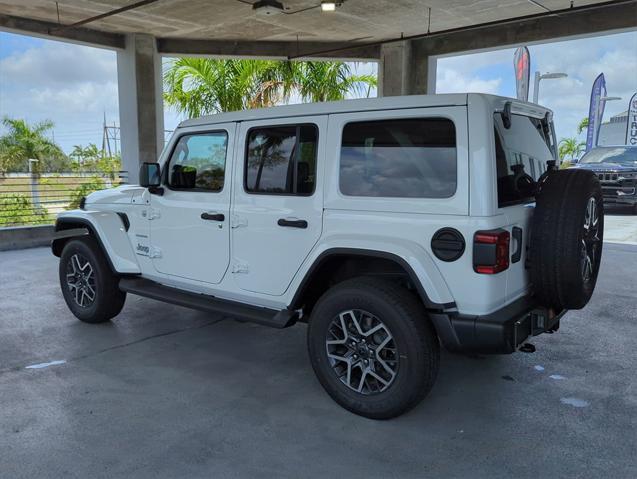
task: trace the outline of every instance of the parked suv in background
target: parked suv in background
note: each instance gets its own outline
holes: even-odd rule
[[[637,146],[604,146],[594,148],[584,155],[576,167],[594,172],[598,177],[601,183],[605,203],[631,206],[637,215]]]
[[[71,311],[82,321],[95,323],[109,320],[120,312],[129,293],[281,328],[307,321],[309,357],[317,377],[331,397],[350,411],[372,418],[393,418],[417,404],[433,386],[439,367],[440,345],[455,351],[502,353],[533,349],[526,338],[557,329],[565,310],[584,307],[594,290],[602,252],[603,206],[598,177],[583,169],[558,171],[551,112],[539,106],[490,95],[457,94],[384,98],[280,107],[216,115],[182,122],[157,163],[143,164],[139,184],[89,194],[79,209],[59,215],[52,250],[59,257],[61,290]]]

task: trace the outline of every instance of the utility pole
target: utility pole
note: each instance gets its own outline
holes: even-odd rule
[[[105,157],[106,147],[107,137],[107,133],[106,118],[105,113],[104,111],[103,122],[103,131],[102,146],[101,151],[102,155],[102,161]]]

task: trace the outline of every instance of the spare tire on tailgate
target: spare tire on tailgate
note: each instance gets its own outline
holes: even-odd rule
[[[530,267],[531,279],[536,297],[543,306],[561,309],[581,309],[587,304],[594,290],[601,260],[604,220],[602,191],[598,178],[590,171],[575,169],[567,169],[547,173],[540,182],[532,224],[530,247]]]

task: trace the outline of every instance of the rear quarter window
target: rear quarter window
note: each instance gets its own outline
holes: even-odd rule
[[[455,127],[451,120],[442,118],[422,118],[420,119],[405,119],[381,120],[349,123],[344,126],[341,145],[339,186],[342,193],[349,196],[425,198],[448,198],[455,194],[457,182],[457,160]]]

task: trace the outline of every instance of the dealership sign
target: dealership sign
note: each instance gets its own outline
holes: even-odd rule
[[[626,145],[637,146],[637,92],[632,97],[629,102],[628,111],[627,125],[626,138]]]
[[[599,134],[599,128],[602,120],[604,109],[605,101],[601,99],[607,95],[604,74],[600,73],[593,83],[591,94],[589,109],[588,124],[586,144],[586,152],[590,151],[595,145],[596,147]]]
[[[514,68],[516,80],[516,91],[518,100],[528,101],[530,73],[530,55],[527,47],[520,47],[516,49],[514,56]]]

